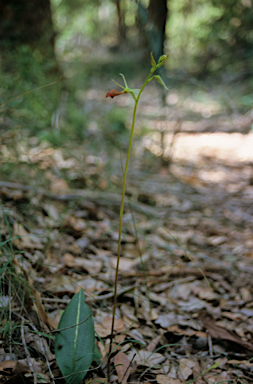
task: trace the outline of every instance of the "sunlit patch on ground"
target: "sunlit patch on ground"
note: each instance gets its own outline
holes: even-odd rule
[[[226,163],[245,162],[249,162],[253,161],[253,132],[245,135],[238,133],[228,133],[218,132],[216,133],[206,133],[190,134],[180,133],[177,135],[173,149],[173,157],[174,161],[179,161],[196,162],[200,161],[203,156],[215,158]],[[144,138],[144,145],[153,153],[157,155],[161,155],[161,150],[160,143],[161,141],[159,133],[156,132],[151,136]],[[172,136],[172,134],[166,134],[164,140],[164,144],[165,150],[164,152],[165,158],[169,153]]]
[[[228,163],[241,162],[248,162],[253,160],[253,134],[251,133],[244,135],[237,133],[228,133],[219,132],[215,133],[206,133],[194,135],[179,134],[176,140],[174,148],[174,159],[193,161],[198,161],[203,156],[213,157]],[[168,146],[169,142],[165,144]]]

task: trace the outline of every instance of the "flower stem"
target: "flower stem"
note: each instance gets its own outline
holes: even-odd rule
[[[121,246],[122,225],[123,219],[124,205],[126,185],[126,181],[128,168],[130,157],[133,137],[135,125],[136,113],[138,105],[139,100],[142,92],[149,81],[152,74],[154,70],[151,71],[139,92],[135,100],[135,104],[133,114],[131,132],[126,161],[123,179],[122,194],[120,210],[119,231],[118,239],[117,260],[115,275],[114,292],[114,300],[113,311],[111,331],[110,339],[110,343],[108,357],[107,374],[109,379],[110,370],[110,366],[112,346],[114,328],[116,308],[117,304],[117,291],[118,275],[120,258]]]

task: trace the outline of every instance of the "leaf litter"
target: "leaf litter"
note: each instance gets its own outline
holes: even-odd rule
[[[128,181],[129,202],[124,215],[124,233],[122,239],[122,255],[119,272],[118,304],[115,322],[111,382],[126,383],[149,382],[161,384],[201,383],[251,383],[253,379],[253,366],[251,362],[253,349],[253,329],[252,264],[253,252],[252,229],[253,223],[251,169],[252,165],[244,161],[232,163],[210,152],[207,157],[201,157],[201,162],[182,163],[182,156],[168,169],[157,166],[154,172],[148,172],[144,161],[136,159],[137,168],[130,170]],[[1,220],[1,268],[9,262],[9,255],[12,254],[12,270],[17,276],[16,286],[9,288],[10,277],[5,271],[2,277],[2,294],[0,307],[8,316],[3,316],[2,332],[9,337],[9,345],[2,340],[0,351],[0,379],[3,383],[16,376],[17,370],[27,379],[32,372],[30,367],[47,382],[61,375],[54,358],[54,345],[50,331],[56,328],[62,312],[74,294],[83,289],[94,316],[97,344],[102,354],[103,363],[99,369],[95,366],[87,375],[88,380],[105,382],[105,368],[112,317],[113,284],[116,261],[118,214],[120,195],[107,189],[109,183],[98,183],[94,189],[73,189],[66,180],[50,171],[52,166],[65,167],[86,185],[104,171],[102,161],[93,164],[84,171],[78,162],[65,155],[63,151],[47,147],[31,160],[45,172],[49,188],[0,181],[0,193],[2,201]],[[32,354],[30,366],[15,326],[20,326],[21,318],[25,320],[24,335]],[[120,170],[116,167],[112,180],[120,180]],[[27,286],[27,293],[21,295],[18,287]],[[65,166],[71,160],[71,170]]]

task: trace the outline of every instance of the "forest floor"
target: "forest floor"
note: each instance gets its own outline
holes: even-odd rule
[[[204,95],[182,97],[176,86],[162,99],[162,93],[155,84],[150,84],[141,100],[127,183],[127,194],[123,222],[122,255],[120,262],[114,350],[112,360],[110,382],[127,383],[187,384],[249,383],[253,382],[253,235],[253,135],[250,131],[253,118],[251,113],[224,112],[215,98],[197,101]],[[114,85],[107,77],[104,84],[93,78],[87,90],[77,90],[78,103],[89,118],[87,143],[70,142],[58,147],[47,141],[40,142],[37,137],[27,137],[21,128],[7,131],[1,136],[1,162],[6,166],[0,180],[1,212],[1,252],[2,290],[0,300],[2,316],[2,337],[0,353],[0,383],[34,382],[34,371],[38,376],[38,382],[50,382],[62,376],[56,364],[52,339],[31,332],[49,333],[58,326],[62,312],[73,295],[82,288],[94,316],[97,344],[102,356],[102,364],[97,370],[95,364],[84,381],[91,384],[106,380],[106,366],[111,324],[122,178],[133,103],[127,94],[115,99],[105,99],[105,95]],[[108,126],[104,121],[108,118],[112,119]]]

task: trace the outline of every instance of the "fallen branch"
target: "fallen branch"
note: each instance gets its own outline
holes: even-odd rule
[[[26,192],[32,192],[41,195],[50,199],[61,201],[72,201],[77,199],[81,199],[89,201],[94,203],[98,206],[111,206],[120,207],[121,199],[120,195],[114,193],[102,191],[79,190],[75,190],[74,193],[57,195],[49,192],[45,190],[38,187],[30,186],[12,182],[0,181],[0,188],[6,188],[20,190]],[[140,203],[136,203],[132,201],[129,197],[128,200],[134,210],[149,215],[151,215],[156,218],[160,218],[164,216],[164,213],[157,212],[157,207],[156,209],[152,208]]]

